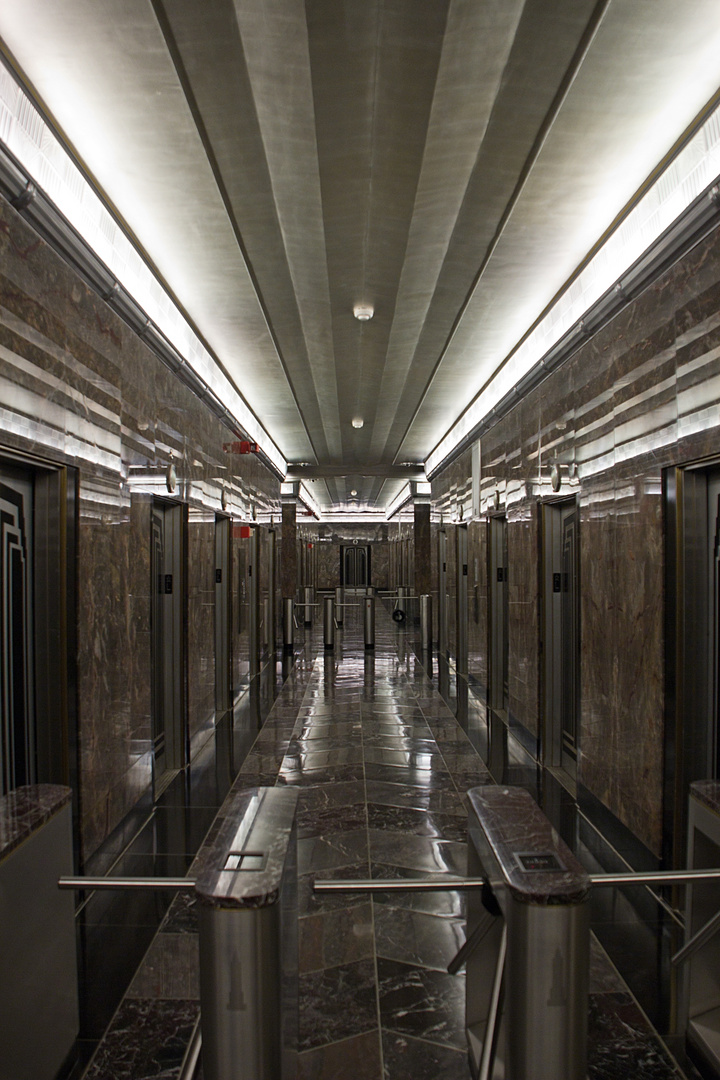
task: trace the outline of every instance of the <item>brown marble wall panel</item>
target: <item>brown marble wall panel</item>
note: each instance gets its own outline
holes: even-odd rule
[[[537,542],[536,507],[542,500],[575,495],[580,509],[581,683],[578,774],[580,781],[653,851],[661,851],[664,689],[662,624],[663,546],[661,486],[662,468],[720,454],[720,235],[717,231],[706,238],[589,341],[481,438],[481,496],[483,512],[498,506],[507,510],[510,578],[510,709],[530,731],[539,731]],[[470,472],[467,452],[433,481],[433,514],[448,517]],[[558,494],[551,490],[549,472],[552,462],[560,463],[562,484]]]
[[[320,589],[334,589],[340,585],[340,543],[317,542],[315,546],[316,556],[316,586]]]
[[[389,588],[390,547],[389,543],[377,543],[372,545],[371,560],[371,582],[374,587],[378,589],[385,590]]]
[[[233,455],[223,449],[234,436],[169,372],[116,315],[59,259],[6,203],[0,200],[0,371],[3,382],[3,445],[79,469],[78,541],[78,733],[82,855],[88,858],[151,786],[150,649],[150,506],[153,495],[170,495],[164,479],[172,461],[179,479],[172,497],[188,506],[191,517],[188,564],[189,712],[192,732],[200,729],[212,711],[214,695],[213,520],[224,496],[236,523],[280,513],[279,482],[255,455]]]

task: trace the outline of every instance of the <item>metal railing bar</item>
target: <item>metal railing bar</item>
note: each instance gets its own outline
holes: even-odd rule
[[[200,1013],[198,1013],[190,1042],[186,1050],[177,1080],[194,1080],[202,1046],[201,1017]]]
[[[195,887],[195,879],[186,877],[172,878],[136,877],[84,877],[62,876],[58,879],[58,887],[62,889],[87,890],[140,890],[165,889],[179,891],[192,891]]]
[[[462,878],[446,877],[439,879],[382,879],[324,880],[314,882],[314,890],[320,892],[344,892],[353,891],[362,892],[385,891],[458,891],[482,888],[485,879],[479,878]],[[588,875],[590,886],[609,886],[687,883],[695,881],[720,879],[720,869],[699,869],[694,870],[615,873]]]

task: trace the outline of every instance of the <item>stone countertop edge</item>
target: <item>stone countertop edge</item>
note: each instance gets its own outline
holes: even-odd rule
[[[530,794],[524,788],[500,786],[481,786],[467,792],[472,812],[479,822],[486,841],[500,869],[504,882],[514,899],[522,903],[544,906],[580,904],[587,900],[590,888],[589,875],[550,823]],[[553,853],[563,869],[558,871],[525,871],[518,865],[515,856],[521,854],[538,854]]]
[[[68,803],[72,797],[72,790],[67,786],[46,784],[20,786],[0,798],[0,859],[5,858]]]
[[[196,875],[196,896],[201,904],[208,907],[227,909],[255,909],[272,905],[279,900],[281,883],[287,858],[296,859],[295,852],[287,852],[294,836],[294,824],[299,791],[291,787],[273,788],[253,788],[235,796],[232,816],[225,819],[217,837],[202,854]],[[262,828],[262,848],[267,857],[263,870],[222,870],[229,852],[236,850],[236,840],[245,815],[252,809],[252,801],[261,799],[263,817]],[[253,849],[258,846],[258,835],[256,829],[249,832],[249,846]]]
[[[704,780],[691,783],[690,788],[690,794],[696,799],[704,805],[715,812],[720,814],[720,781],[714,780]]]

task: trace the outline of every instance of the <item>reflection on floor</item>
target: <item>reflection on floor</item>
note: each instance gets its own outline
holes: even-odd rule
[[[370,899],[347,893],[322,896],[311,891],[315,878],[401,878],[441,872],[466,873],[464,793],[473,786],[494,782],[477,749],[445,703],[388,615],[378,605],[375,653],[364,653],[359,621],[348,620],[333,653],[323,651],[321,641],[310,642],[285,681],[234,783],[235,789],[258,785],[299,785],[300,959],[300,1080],[469,1080],[464,1028],[464,975],[449,976],[446,966],[464,940],[463,898],[459,893],[378,893]],[[133,1080],[177,1077],[198,1011],[197,936],[192,899],[179,895],[171,905],[87,1072],[88,1080]],[[589,1076],[594,1080],[682,1076],[600,946],[594,940],[590,1003]],[[190,866],[185,847],[157,830],[151,872],[185,873]]]

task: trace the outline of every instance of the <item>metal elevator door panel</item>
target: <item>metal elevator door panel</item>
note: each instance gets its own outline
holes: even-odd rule
[[[708,637],[709,656],[708,667],[709,696],[708,757],[711,767],[708,772],[713,779],[720,778],[720,515],[720,471],[715,470],[707,474],[708,538],[708,595],[710,599],[710,627]]]
[[[456,662],[458,674],[467,675],[468,669],[468,536],[467,525],[459,524],[456,531],[456,563],[457,585],[456,594],[457,598],[456,611]]]
[[[0,583],[0,676],[2,700],[2,737],[0,745],[0,794],[4,794],[19,786],[36,782],[36,731],[34,693],[33,604],[33,473],[4,464],[0,468],[0,519],[2,530],[1,574]]]
[[[545,705],[543,759],[545,764],[559,769],[574,782],[576,775],[577,747],[577,723],[579,704],[579,607],[578,584],[578,512],[576,502],[572,500],[543,506],[544,618],[544,691]]]
[[[215,526],[215,696],[216,720],[220,719],[231,706],[232,698],[231,680],[230,611],[230,540],[231,524],[230,519],[222,515],[216,515]]]
[[[343,566],[343,583],[345,588],[365,588],[369,584],[368,575],[368,550],[366,546],[344,546],[342,550]]]
[[[489,525],[489,565],[488,569],[490,610],[489,615],[490,646],[489,689],[490,706],[497,712],[506,713],[508,706],[508,576],[507,553],[507,521],[505,517],[491,517]]]
[[[447,655],[448,647],[448,607],[447,584],[447,534],[443,528],[438,533],[438,647],[440,655]]]
[[[183,621],[183,597],[184,583],[182,549],[183,535],[182,506],[155,500],[151,515],[152,631],[152,730],[154,757],[154,782],[157,795],[173,773],[184,766],[186,758],[185,739]]]
[[[578,612],[577,535],[578,513],[576,506],[564,507],[561,515],[562,577],[561,625],[562,679],[561,709],[563,766],[567,768],[577,760],[577,720],[579,693],[579,625]]]

